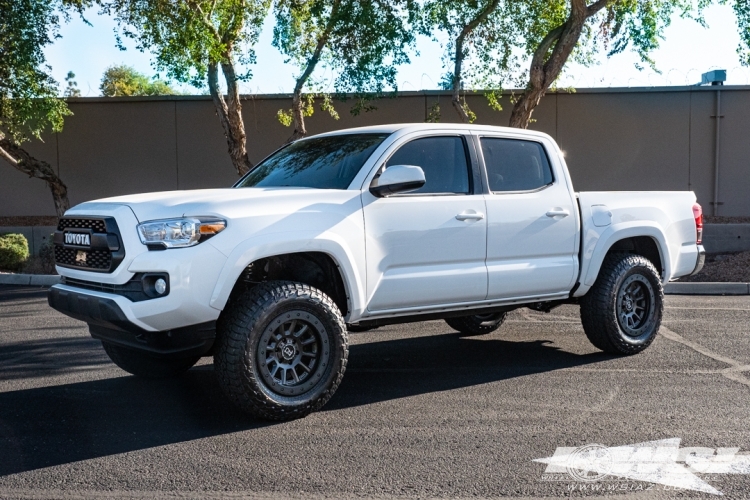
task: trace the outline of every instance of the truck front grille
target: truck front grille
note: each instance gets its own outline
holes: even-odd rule
[[[124,258],[125,254],[119,229],[114,217],[88,218],[65,217],[60,219],[54,237],[55,262],[58,266],[75,269],[97,272],[112,273]],[[69,238],[69,236],[77,236],[77,238]]]
[[[91,250],[84,252],[87,254],[85,262],[77,261],[77,257],[79,250],[55,245],[55,260],[57,265],[65,266],[75,268],[87,269],[104,270],[109,271],[112,260],[112,253],[108,250]]]

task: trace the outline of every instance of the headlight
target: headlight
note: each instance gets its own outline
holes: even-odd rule
[[[160,220],[145,222],[138,225],[138,234],[143,244],[150,246],[161,246],[167,248],[177,248],[193,246],[217,234],[226,228],[226,221],[216,218],[200,217],[184,218]]]

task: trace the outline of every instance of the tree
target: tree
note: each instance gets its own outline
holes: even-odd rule
[[[103,96],[107,97],[130,96],[177,95],[181,93],[170,87],[166,82],[157,79],[150,79],[145,75],[140,73],[130,66],[122,65],[114,65],[107,68],[104,73],[100,86],[100,90]]]
[[[78,83],[74,80],[75,76],[74,72],[69,71],[65,79],[66,83],[66,87],[63,93],[63,97],[81,97],[81,92],[78,87]]]
[[[423,34],[435,36],[435,28],[448,34],[450,40],[446,47],[446,56],[447,64],[452,65],[452,70],[444,76],[440,86],[452,92],[452,104],[463,123],[471,123],[477,117],[470,109],[461,94],[465,89],[466,83],[484,85],[491,106],[495,109],[502,109],[497,99],[502,85],[497,77],[510,69],[513,56],[512,48],[517,31],[511,28],[518,19],[510,16],[512,8],[512,0],[431,0],[422,7],[421,30]],[[435,109],[432,113],[439,113],[439,109]]]
[[[296,80],[290,110],[278,112],[281,122],[294,127],[290,142],[305,136],[307,132],[304,118],[313,114],[313,101],[317,84],[312,78],[314,71],[321,65],[336,74],[333,86],[336,92],[352,91],[361,95],[353,110],[355,114],[366,107],[367,94],[379,94],[387,87],[397,89],[396,66],[408,62],[407,50],[415,38],[406,23],[412,9],[408,9],[406,0],[277,0],[275,8],[276,21],[273,43],[287,59],[299,67],[300,73]],[[329,96],[326,92],[323,96],[322,108],[337,117]]]
[[[737,50],[739,56],[742,64],[746,66],[750,66],[750,3],[746,0],[735,0],[731,3],[737,18],[737,22],[741,40],[741,43]]]
[[[568,60],[575,51],[582,53],[608,49],[608,55],[620,53],[630,47],[639,55],[643,63],[654,67],[654,63],[649,57],[649,53],[658,47],[664,31],[675,14],[703,22],[701,15],[703,9],[710,4],[712,0],[595,0],[590,3],[586,0],[519,0],[520,14],[531,21],[524,29],[525,49],[531,60],[526,88],[521,96],[516,100],[510,119],[510,127],[527,128],[534,110],[546,92],[557,80]],[[599,23],[598,31],[591,25]]]
[[[74,7],[81,11],[83,3],[61,2],[46,0],[0,0],[0,156],[13,167],[32,177],[44,180],[51,191],[57,215],[61,217],[69,207],[67,188],[48,163],[32,156],[22,147],[22,143],[34,138],[41,140],[41,133],[47,130],[58,132],[62,130],[64,117],[71,114],[65,102],[58,97],[58,84],[50,75],[43,51],[58,35],[60,9]]]
[[[270,0],[103,0],[104,10],[116,16],[122,35],[136,40],[139,49],[154,53],[156,70],[165,71],[169,78],[198,87],[207,86],[225,135],[231,160],[238,174],[243,175],[253,167],[247,152],[246,137],[239,91],[239,82],[250,78],[251,73],[237,74],[236,64],[252,64],[255,59],[253,47],[257,41],[263,21],[270,7]],[[219,76],[219,67],[224,78],[226,98],[222,92]]]

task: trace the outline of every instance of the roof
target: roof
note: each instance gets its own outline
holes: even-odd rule
[[[339,135],[346,134],[362,134],[385,133],[390,134],[398,132],[406,133],[424,131],[449,130],[486,131],[502,132],[521,133],[529,136],[548,137],[548,135],[540,132],[515,128],[486,125],[463,124],[457,123],[399,123],[395,124],[386,124],[337,130],[315,135],[309,137],[318,137]]]

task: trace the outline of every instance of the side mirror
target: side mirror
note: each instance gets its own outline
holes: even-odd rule
[[[385,197],[392,194],[401,193],[415,190],[421,188],[426,183],[424,172],[419,166],[405,165],[394,165],[384,169],[386,170],[372,181],[370,188],[370,192],[377,197]]]

